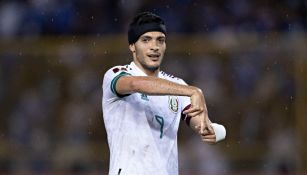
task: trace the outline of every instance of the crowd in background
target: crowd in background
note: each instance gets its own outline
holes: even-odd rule
[[[4,38],[12,38],[22,36],[34,36],[55,34],[70,34],[74,35],[85,34],[99,35],[103,34],[112,33],[126,32],[128,23],[135,13],[142,11],[149,10],[157,13],[166,20],[168,32],[185,33],[208,33],[226,29],[238,32],[263,32],[280,31],[284,32],[303,31],[307,30],[307,4],[306,0],[259,0],[255,1],[241,0],[218,0],[214,1],[192,0],[170,0],[148,1],[135,0],[131,1],[125,0],[104,0],[100,1],[96,0],[90,0],[86,1],[78,0],[65,1],[55,0],[4,0],[0,2],[0,36]]]
[[[68,42],[51,55],[23,55],[22,48],[15,52],[0,52],[0,172],[31,171],[38,173],[54,171],[70,171],[74,173],[95,170],[107,173],[108,157],[108,150],[102,118],[101,103],[101,90],[102,76],[107,69],[113,65],[129,63],[130,59],[116,53],[94,56],[77,44]],[[167,54],[163,65],[164,71],[183,78],[187,83],[198,86],[204,90],[212,120],[224,124],[228,130],[227,140],[219,145],[213,146],[203,145],[185,125],[181,126],[179,133],[179,147],[180,167],[183,174],[203,174],[229,174],[231,170],[259,171],[289,173],[295,171],[297,159],[296,142],[293,125],[295,92],[294,61],[295,54],[282,49],[276,51],[267,46],[260,46],[249,51],[237,49],[228,53],[195,55],[191,54]],[[84,35],[91,37],[125,33],[131,17],[140,10],[151,10],[161,15],[166,20],[168,32],[187,35],[198,33],[209,35],[213,32],[222,33],[226,30],[234,32],[304,32],[307,28],[307,1],[273,0],[264,1],[230,0],[207,1],[197,0],[151,1],[134,0],[106,1],[91,0],[87,1],[75,0],[69,1],[31,0],[5,0],[0,2],[0,37],[3,43],[9,40],[29,37],[38,39],[43,36]],[[260,148],[254,152],[255,159],[242,155],[235,159],[236,153],[241,153],[238,149],[246,150],[250,148]]]

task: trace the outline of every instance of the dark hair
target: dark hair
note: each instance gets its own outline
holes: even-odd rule
[[[164,21],[157,15],[153,13],[149,12],[142,12],[135,16],[129,26],[128,33],[128,40],[129,44],[135,43],[141,35],[147,32],[152,31],[159,31],[165,34],[166,34],[166,30]]]

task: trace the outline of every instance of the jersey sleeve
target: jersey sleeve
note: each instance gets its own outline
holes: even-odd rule
[[[131,75],[124,66],[117,66],[110,69],[105,73],[103,81],[103,96],[109,99],[109,98],[116,97],[123,97],[128,95],[122,95],[117,93],[116,88],[116,84],[119,78],[125,76],[131,76]]]

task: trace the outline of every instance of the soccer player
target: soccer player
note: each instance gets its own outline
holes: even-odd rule
[[[105,73],[103,81],[103,95],[102,102],[104,121],[107,133],[110,152],[110,160],[109,175],[178,175],[178,167],[177,132],[181,118],[199,135],[203,141],[211,144],[216,142],[225,138],[226,132],[225,128],[221,125],[213,123],[209,120],[204,96],[202,92],[199,88],[187,85],[182,79],[175,77],[160,70],[160,66],[166,49],[166,30],[164,22],[159,16],[149,12],[144,12],[137,15],[130,24],[128,32],[128,36],[129,48],[132,53],[133,61],[129,64],[120,66],[116,66],[110,69]]]

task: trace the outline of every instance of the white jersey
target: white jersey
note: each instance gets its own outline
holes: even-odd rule
[[[134,93],[129,95],[123,96],[118,95],[115,89],[116,82],[120,76],[148,76],[132,62],[128,65],[122,66],[115,66],[106,72],[103,81],[103,111],[104,121],[107,133],[110,152],[110,160],[109,175],[144,175],[148,174],[161,175],[178,175],[178,162],[177,139],[177,133],[183,109],[190,104],[190,98],[183,96],[154,96],[138,93]],[[182,80],[160,71],[157,77],[181,84],[187,84]]]

